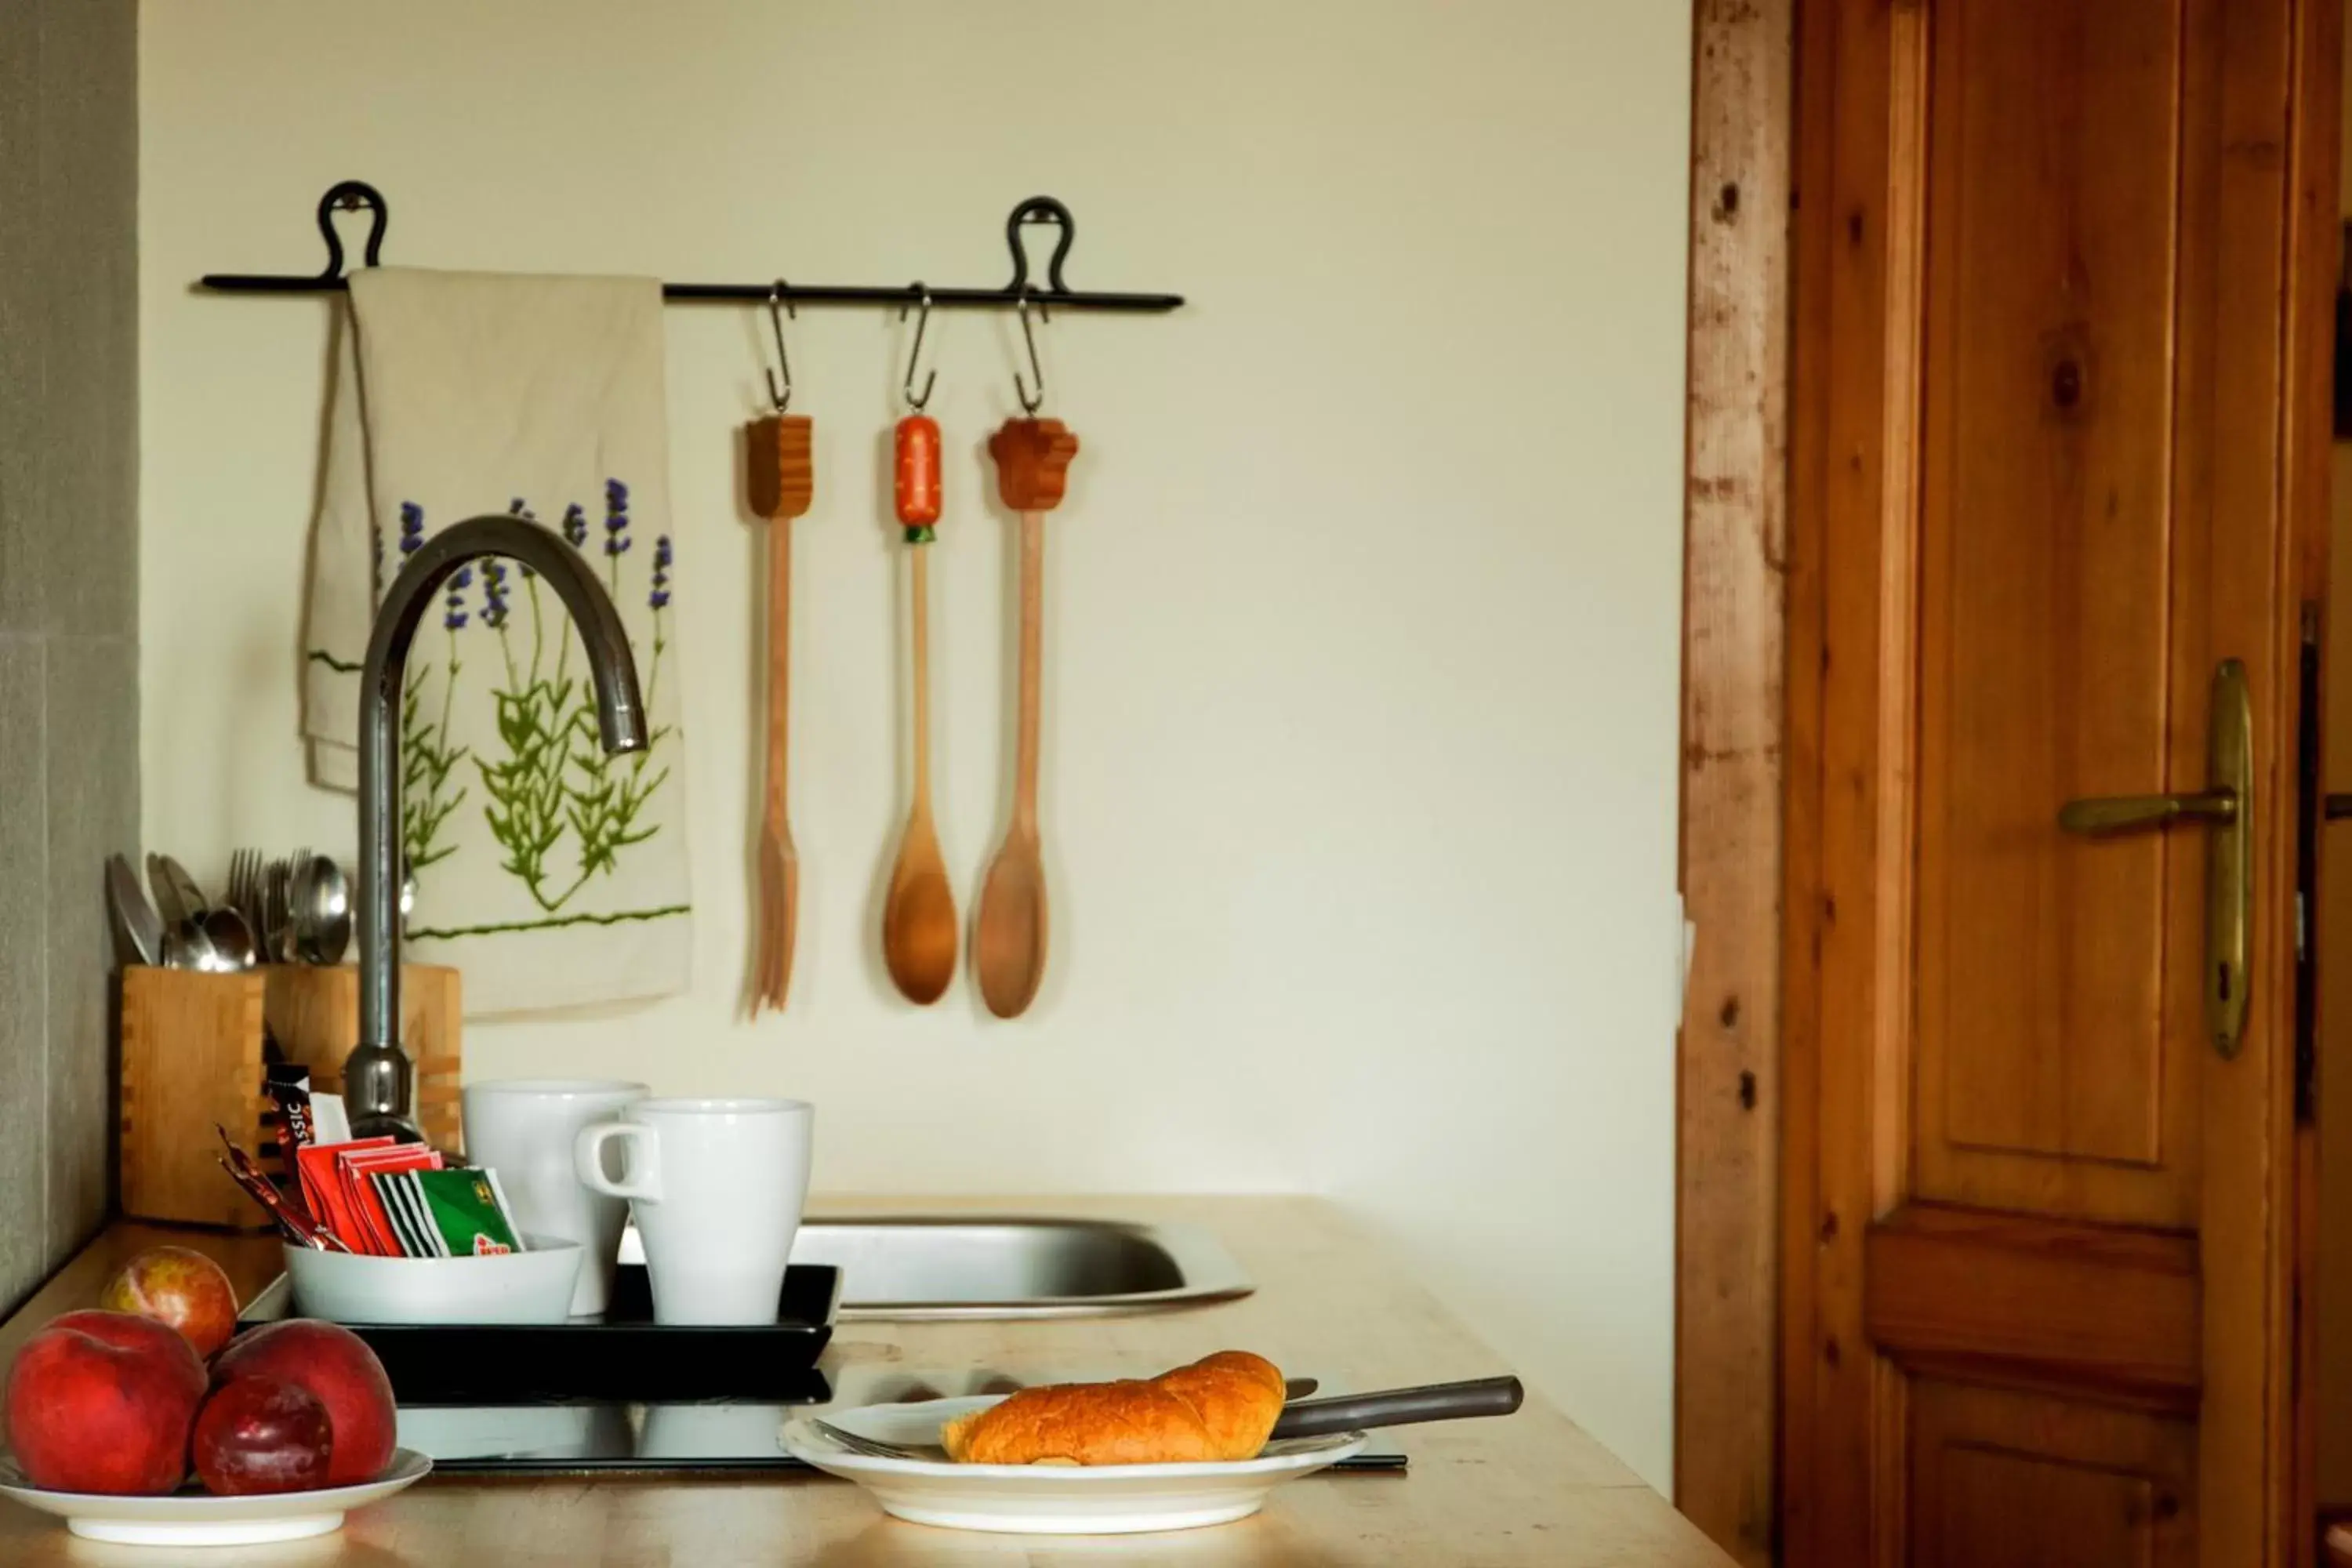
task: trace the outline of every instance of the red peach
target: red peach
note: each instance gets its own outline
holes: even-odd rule
[[[326,1406],[334,1441],[326,1485],[343,1486],[373,1480],[389,1465],[395,1447],[396,1409],[390,1383],[373,1352],[359,1337],[339,1325],[310,1319],[289,1319],[265,1324],[239,1335],[214,1359],[212,1370],[215,1387],[239,1377],[260,1375],[281,1379],[305,1388]]]
[[[233,1287],[225,1271],[208,1256],[186,1247],[168,1246],[144,1249],[125,1264],[101,1292],[99,1305],[107,1310],[141,1315],[166,1323],[184,1334],[200,1356],[208,1357],[234,1336],[238,1308]]]
[[[247,1374],[221,1385],[205,1400],[195,1417],[191,1446],[194,1472],[206,1489],[220,1496],[312,1490],[327,1484],[333,1445],[331,1423],[325,1405],[305,1388],[279,1378]]]
[[[26,1478],[36,1487],[55,1490],[115,1494],[168,1494],[185,1476],[190,1429],[205,1386],[205,1370],[187,1340],[175,1331],[146,1317],[82,1310],[54,1319],[26,1342],[9,1372],[5,1396],[5,1435]]]

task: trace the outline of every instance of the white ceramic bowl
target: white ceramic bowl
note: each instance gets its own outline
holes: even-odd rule
[[[345,1323],[561,1323],[567,1318],[583,1255],[576,1242],[527,1234],[527,1250],[509,1254],[442,1258],[384,1258],[325,1251],[288,1243],[283,1251],[298,1314]]]

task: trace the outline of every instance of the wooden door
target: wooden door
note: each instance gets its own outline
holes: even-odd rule
[[[1791,464],[1783,1349],[1785,1562],[2020,1568],[2284,1562],[2302,1547],[2295,1510],[2297,671],[2305,616],[2322,591],[2338,0],[1822,0],[1801,9]],[[2207,826],[2195,823],[2093,839],[2059,830],[2067,800],[2206,788],[2213,674],[2226,658],[2243,663],[2253,717],[2248,832],[2253,882],[2243,1039],[2225,1058],[2207,1020]]]

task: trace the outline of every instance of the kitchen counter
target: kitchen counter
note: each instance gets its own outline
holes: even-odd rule
[[[239,1568],[337,1563],[383,1568],[479,1563],[511,1568],[630,1565],[1033,1563],[1368,1564],[1658,1564],[1669,1568],[1721,1568],[1731,1562],[1597,1441],[1533,1393],[1516,1416],[1404,1428],[1394,1435],[1412,1458],[1407,1474],[1323,1474],[1280,1488],[1259,1517],[1206,1530],[1135,1537],[1008,1537],[934,1529],[889,1520],[852,1484],[811,1475],[708,1480],[545,1478],[499,1481],[436,1477],[352,1516],[341,1533],[281,1546],[174,1552],[81,1542],[48,1518],[0,1500],[0,1561],[27,1568],[61,1564],[162,1564],[234,1558]],[[1260,1352],[1287,1368],[1341,1379],[1359,1390],[1465,1378],[1511,1370],[1435,1301],[1424,1286],[1327,1202],[1295,1197],[1124,1197],[1102,1199],[830,1199],[811,1205],[824,1215],[982,1212],[1090,1215],[1194,1223],[1214,1231],[1256,1281],[1256,1294],[1238,1300],[1139,1317],[1036,1322],[852,1323],[838,1328],[823,1366],[986,1367],[1048,1378],[1066,1368],[1126,1366],[1144,1375],[1228,1346]],[[0,1328],[0,1367],[48,1317],[88,1304],[121,1258],[157,1241],[195,1245],[221,1260],[246,1298],[279,1271],[274,1237],[230,1238],[116,1223]]]

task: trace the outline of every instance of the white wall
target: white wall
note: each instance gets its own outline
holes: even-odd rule
[[[296,742],[296,635],[328,306],[191,293],[202,271],[316,269],[310,206],[332,180],[362,176],[389,194],[389,260],[459,268],[657,273],[675,279],[1001,282],[1004,213],[1040,190],[1076,209],[1075,285],[1185,291],[1171,319],[1059,318],[1045,334],[1054,404],[1087,444],[1051,533],[1045,815],[1055,880],[1053,975],[1028,1019],[995,1024],[964,987],[929,1013],[898,1002],[875,956],[877,883],[901,817],[893,593],[900,559],[876,482],[905,339],[882,311],[805,312],[792,339],[803,410],[817,419],[821,502],[800,530],[794,803],[804,921],[788,1017],[741,1023],[751,790],[751,531],[735,510],[735,426],[756,409],[762,320],[731,308],[669,311],[673,477],[684,580],[698,953],[693,994],[635,1015],[471,1028],[469,1073],[631,1073],[671,1090],[790,1090],[821,1105],[820,1185],[835,1189],[1326,1191],[1371,1217],[1531,1379],[1658,1484],[1669,1470],[1675,770],[1689,13],[1664,0],[920,4],[149,2],[142,47],[143,738],[148,842],[217,869],[233,844],[350,846],[352,805],[304,785]],[[1006,531],[980,443],[1012,407],[1010,320],[938,316],[950,501],[933,569],[942,836],[968,909],[1006,801]]]

